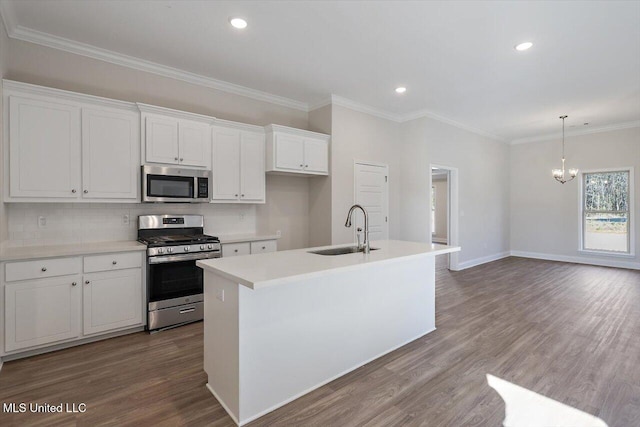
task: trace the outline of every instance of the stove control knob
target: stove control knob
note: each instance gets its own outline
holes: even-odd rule
[[[210,244],[208,244],[207,247],[208,249],[212,249],[214,247]]]
[[[162,248],[158,248],[157,252],[160,254],[162,254],[164,251],[164,249]]]
[[[173,249],[171,248],[167,248],[167,252],[170,253],[174,252],[173,251]]]
[[[205,245],[200,245],[200,249],[203,250],[205,249]]]
[[[184,249],[185,252],[188,252],[189,251],[189,247],[187,246],[185,246]]]

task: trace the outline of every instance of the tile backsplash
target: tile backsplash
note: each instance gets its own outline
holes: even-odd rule
[[[137,239],[137,219],[139,215],[152,214],[199,214],[204,216],[205,233],[218,236],[222,235],[252,233],[256,232],[256,205],[210,204],[125,204],[79,203],[9,203],[5,205],[8,221],[8,241],[3,243],[9,247],[62,244],[85,242],[131,240]]]

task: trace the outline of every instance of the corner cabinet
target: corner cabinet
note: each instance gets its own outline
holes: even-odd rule
[[[140,144],[139,115],[136,106],[132,104],[4,80],[3,85],[6,130],[4,151],[5,177],[5,202],[137,202],[139,191],[139,156]]]
[[[299,175],[329,175],[328,164],[329,144],[330,136],[324,134],[276,125],[270,125],[266,127],[267,137],[266,172],[273,173]]]
[[[143,155],[146,163],[155,163],[197,167],[210,168],[211,146],[211,124],[215,118],[143,104],[138,104],[141,114],[141,120],[143,147]]]
[[[223,203],[264,203],[266,194],[265,175],[265,136],[262,128],[254,126],[220,120],[216,120],[216,124],[213,128],[212,161],[213,182],[212,189],[212,202]]]

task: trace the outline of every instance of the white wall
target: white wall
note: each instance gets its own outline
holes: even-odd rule
[[[561,150],[561,140],[555,140],[517,145],[511,146],[511,250],[523,255],[544,256],[551,259],[558,259],[609,264],[617,262],[635,262],[637,267],[640,260],[639,254],[631,259],[622,260],[609,257],[582,255],[578,252],[580,215],[579,206],[579,196],[580,182],[578,178],[563,185],[552,179],[551,170],[560,166]],[[627,129],[566,138],[566,149],[567,165],[582,170],[625,167],[632,166],[635,170],[634,194],[636,218],[630,218],[636,225],[640,224],[637,218],[640,212],[640,128]],[[636,226],[635,238],[636,244],[640,243],[640,227]]]
[[[397,151],[402,152],[401,196],[400,237],[405,240],[431,242],[429,213],[431,208],[429,184],[432,164],[457,168],[459,172],[459,244],[462,248],[459,257],[460,268],[505,255],[509,250],[509,145],[427,118],[421,118],[403,124],[402,145]]]
[[[330,139],[329,146],[329,176],[323,177],[312,177],[308,179],[309,183],[309,246],[313,247],[331,245],[332,233],[332,178],[333,174],[331,165],[333,157],[332,153],[333,143]],[[333,133],[332,126],[332,106],[331,104],[309,112],[309,130],[331,135]]]
[[[213,116],[224,119],[259,125],[272,123],[307,129],[308,113],[192,84],[54,49],[5,37],[1,39],[0,54],[3,78],[126,101],[135,101]],[[185,212],[202,212],[208,216],[207,224],[217,233],[230,233],[234,230],[271,233],[282,230],[279,249],[288,249],[308,246],[308,225],[309,191],[307,182],[268,177],[267,182],[267,204],[258,207],[241,205],[181,208]],[[62,234],[52,228],[45,233],[40,230],[31,230],[32,222],[20,217],[25,210],[13,204],[5,204],[6,216],[0,207],[0,240],[10,239],[9,245],[37,244],[40,237],[47,241]],[[54,220],[51,225],[66,222],[59,213],[63,211],[78,224],[95,224],[92,206],[73,204],[42,206],[30,205],[33,211],[48,213]],[[133,212],[158,212],[158,208],[145,205],[116,208],[101,205],[104,210],[103,218],[109,223],[116,224],[120,219],[119,212],[123,209]],[[100,232],[94,234],[96,240],[116,240],[127,234],[121,229],[113,229],[114,233]],[[63,237],[77,242],[89,236],[81,233]],[[173,206],[161,205],[160,211],[176,211]],[[7,216],[13,230],[7,235]],[[210,221],[216,221],[222,216],[225,220],[209,225]],[[257,214],[261,218],[258,225]],[[245,212],[244,219],[239,218]]]
[[[399,238],[400,223],[401,219],[400,210],[400,201],[401,195],[400,186],[402,170],[399,153],[402,147],[400,124],[395,122],[356,111],[337,105],[332,106],[332,147],[331,166],[332,180],[331,184],[332,216],[331,232],[333,244],[354,242],[354,230],[343,226],[349,209],[354,203],[354,160],[369,161],[389,165],[389,236],[392,240]]]
[[[447,207],[448,199],[448,184],[447,177],[438,176],[438,177],[434,176],[432,180],[432,187],[435,187],[435,232],[433,235],[434,238],[446,241],[448,229],[448,211]]]

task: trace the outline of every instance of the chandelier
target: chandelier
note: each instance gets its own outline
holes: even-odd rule
[[[568,170],[569,176],[567,179],[565,172],[565,120],[568,116],[567,115],[559,116],[562,121],[562,169],[553,169],[552,173],[554,178],[559,182],[563,184],[574,179],[578,173],[578,169],[572,168]]]

